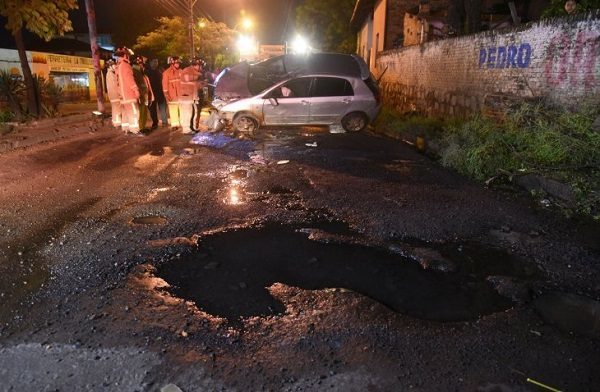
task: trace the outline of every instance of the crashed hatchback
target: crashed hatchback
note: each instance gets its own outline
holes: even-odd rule
[[[308,55],[285,54],[255,64],[241,63],[225,70],[216,80],[214,107],[218,109],[218,115],[221,125],[228,125],[241,132],[251,133],[263,125],[328,125],[341,124],[346,131],[361,131],[377,116],[380,108],[378,85],[363,59],[357,56],[337,53],[313,53]]]
[[[341,124],[346,131],[363,131],[367,126],[378,114],[380,107],[376,92],[370,89],[366,82],[359,77],[311,74],[291,78],[278,83],[255,96],[238,100],[230,103],[215,102],[220,119],[241,133],[252,133],[262,125],[328,125]]]

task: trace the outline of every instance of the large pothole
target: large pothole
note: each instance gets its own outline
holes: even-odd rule
[[[199,250],[158,267],[157,274],[171,285],[170,291],[178,297],[194,301],[199,308],[208,313],[235,321],[245,317],[283,313],[285,309],[283,304],[271,296],[267,288],[277,282],[310,290],[329,288],[343,288],[359,293],[379,302],[398,312],[418,318],[442,321],[469,320],[507,309],[513,305],[511,300],[497,293],[487,278],[492,275],[515,277],[530,277],[534,268],[522,268],[522,262],[499,250],[471,244],[467,246],[456,244],[445,247],[459,250],[447,253],[444,249],[436,249],[456,266],[451,272],[425,268],[408,255],[386,249],[332,241],[315,240],[308,230],[279,225],[268,225],[264,227],[232,230],[212,234],[201,239]]]

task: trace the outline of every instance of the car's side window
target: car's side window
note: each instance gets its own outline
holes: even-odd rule
[[[347,96],[354,95],[353,89],[351,85],[348,80],[342,78],[326,77],[317,77],[316,81],[312,96],[315,97]]]
[[[304,77],[290,80],[281,86],[281,92],[280,96],[283,98],[290,97],[297,98],[308,97],[312,78]]]

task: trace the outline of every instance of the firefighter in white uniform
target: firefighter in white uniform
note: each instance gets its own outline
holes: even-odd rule
[[[129,56],[134,53],[126,47],[118,48],[115,54],[118,58],[117,72],[121,102],[122,116],[122,128],[126,133],[130,132],[134,134],[140,134],[139,119],[139,103],[140,93],[134,78],[132,67],[129,61]]]

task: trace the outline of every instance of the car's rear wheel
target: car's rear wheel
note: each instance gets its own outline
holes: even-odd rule
[[[236,115],[234,119],[232,124],[235,130],[239,132],[252,134],[258,129],[259,125],[258,119],[254,116],[250,114],[245,113],[241,113]]]
[[[368,123],[368,118],[364,113],[360,112],[351,112],[346,115],[342,118],[341,123],[342,127],[348,132],[358,132],[363,130],[367,127]]]

